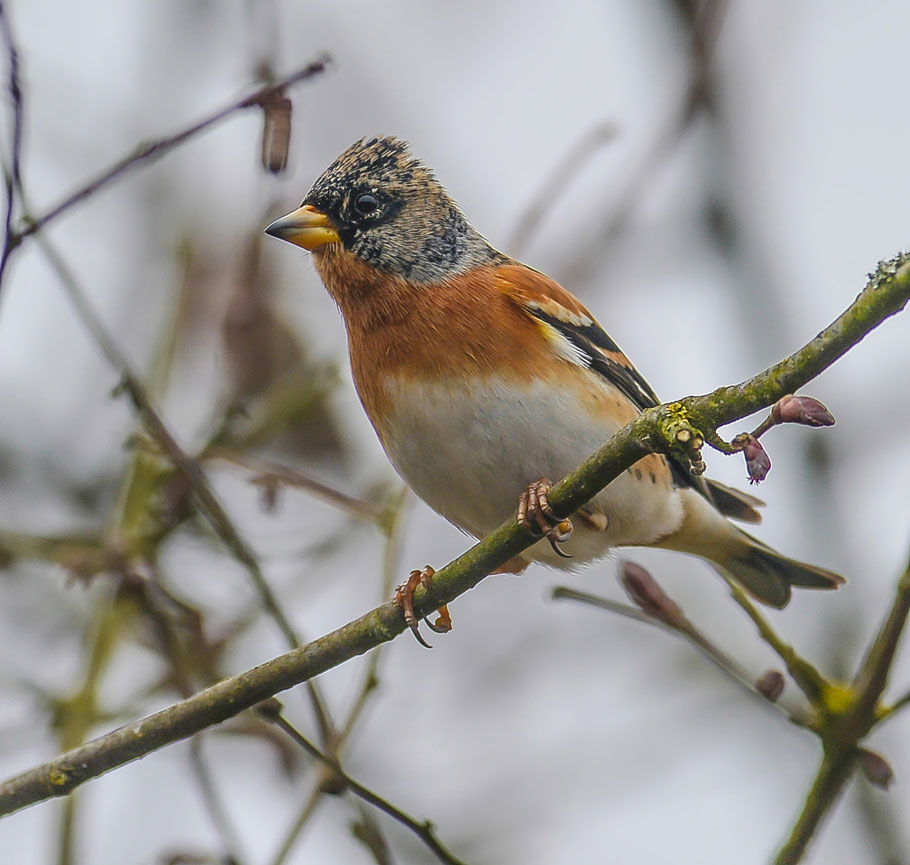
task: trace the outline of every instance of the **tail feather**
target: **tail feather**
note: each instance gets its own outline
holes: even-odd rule
[[[732,577],[759,600],[771,606],[780,608],[786,605],[790,598],[791,586],[820,589],[835,589],[844,582],[844,578],[831,571],[785,557],[744,532],[740,533],[744,542],[740,549],[730,555],[723,564]]]
[[[756,509],[764,506],[764,502],[756,497],[711,479],[704,479],[714,504],[720,512],[729,518],[744,522],[756,524],[762,522],[762,514]]]

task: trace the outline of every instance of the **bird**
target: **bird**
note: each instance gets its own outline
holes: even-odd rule
[[[553,479],[563,478],[643,410],[661,404],[655,392],[585,306],[566,289],[542,273],[498,250],[472,225],[430,168],[413,155],[408,143],[395,137],[370,137],[353,143],[316,179],[299,208],[267,226],[266,233],[310,251],[316,272],[344,318],[353,382],[365,412],[394,469],[424,502],[460,529],[480,539],[513,515],[538,541],[499,570],[519,574],[533,561],[571,570],[606,556],[614,547],[659,547],[699,556],[767,605],[781,609],[789,601],[792,587],[834,589],[844,580],[837,573],[783,556],[731,522],[760,523],[759,499],[701,476],[675,457],[657,453],[645,455],[567,520],[555,515],[546,499]],[[409,627],[423,644],[413,609],[413,591],[434,576],[430,566],[412,574],[395,596]],[[433,630],[449,630],[452,622],[444,606]]]

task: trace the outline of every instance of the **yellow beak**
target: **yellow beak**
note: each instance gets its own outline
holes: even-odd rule
[[[324,245],[341,241],[336,227],[328,216],[310,205],[304,206],[273,222],[265,229],[265,233],[294,244],[308,250],[312,250]]]

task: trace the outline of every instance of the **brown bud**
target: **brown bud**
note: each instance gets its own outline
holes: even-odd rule
[[[755,682],[756,690],[771,702],[776,702],[781,695],[784,689],[785,682],[783,674],[776,670],[768,670]]]
[[[757,439],[750,435],[743,448],[743,452],[750,481],[750,483],[759,483],[764,480],[771,468],[771,462],[767,453]]]
[[[771,412],[772,418],[776,423],[797,423],[815,427],[833,425],[835,421],[834,417],[821,402],[811,397],[788,395],[779,400],[772,408]]]
[[[673,627],[679,627],[684,620],[681,607],[669,598],[654,578],[642,566],[630,561],[621,562],[620,579],[624,588],[631,599],[639,608],[649,615]]]
[[[858,762],[866,778],[872,785],[884,790],[888,789],[894,779],[894,773],[888,761],[878,753],[860,747],[858,751]]]
[[[272,720],[279,718],[283,709],[283,703],[276,697],[272,696],[261,701],[254,707],[255,711],[267,719]]]
[[[275,512],[277,506],[278,494],[281,488],[281,485],[278,479],[271,475],[262,475],[253,479],[253,483],[258,487],[260,499],[260,504],[264,512],[270,514]]]
[[[282,173],[287,164],[291,132],[291,122],[292,104],[290,99],[284,96],[275,96],[263,103],[262,163],[264,168],[271,173],[276,174]]]
[[[317,786],[320,792],[327,795],[339,796],[345,792],[347,788],[347,781],[334,767],[324,764],[320,766]]]

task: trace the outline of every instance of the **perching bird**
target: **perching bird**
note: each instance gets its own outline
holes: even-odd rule
[[[758,500],[719,484],[694,477],[685,466],[659,453],[645,456],[574,515],[574,523],[554,517],[545,500],[550,478],[560,480],[644,409],[660,403],[652,389],[582,304],[552,279],[496,250],[469,222],[430,170],[414,157],[404,141],[385,137],[360,140],[342,153],[315,182],[299,209],[269,225],[266,232],[311,251],[316,270],[344,316],[354,382],[364,408],[394,468],[425,502],[461,529],[479,538],[501,525],[518,506],[519,522],[552,542],[534,544],[507,569],[519,573],[532,559],[558,567],[578,567],[619,546],[658,546],[702,557],[731,576],[762,602],[780,608],[788,602],[791,586],[834,589],[843,579],[829,571],[784,557],[733,525],[726,517],[759,523]],[[416,634],[410,598],[415,580],[397,596]],[[573,558],[564,560],[560,542]]]

